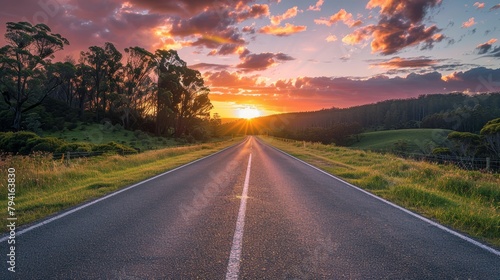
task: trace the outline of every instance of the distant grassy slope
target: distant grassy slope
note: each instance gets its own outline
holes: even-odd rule
[[[426,153],[431,152],[433,147],[446,146],[447,139],[446,138],[451,131],[452,130],[438,129],[404,129],[400,130],[394,130],[380,131],[364,133],[360,135],[360,140],[349,147],[363,150],[382,151],[391,151],[395,150],[399,143],[404,142],[407,146],[407,152]]]

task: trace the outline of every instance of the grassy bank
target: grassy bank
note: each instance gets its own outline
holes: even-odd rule
[[[359,150],[312,143],[294,142],[285,142],[267,137],[261,137],[265,141],[278,148],[364,189],[404,207],[451,227],[496,246],[500,246],[500,175],[462,170],[455,167],[403,159],[398,157]]]
[[[15,200],[15,210],[19,225],[26,224],[80,203],[93,199],[153,176],[213,153],[236,143],[242,138],[229,141],[163,149],[128,156],[112,155],[89,158],[72,159],[69,163],[63,160],[52,160],[51,154],[42,154],[27,156],[13,156],[3,157],[0,162],[0,204],[4,209],[1,215],[1,231],[6,232],[7,214],[7,173],[9,168],[15,168],[16,183]]]
[[[400,151],[411,153],[429,153],[436,147],[440,147],[447,146],[447,136],[452,130],[438,129],[402,129],[400,130],[388,130],[363,133],[359,135],[359,142],[352,143],[351,147],[357,149],[376,151]]]

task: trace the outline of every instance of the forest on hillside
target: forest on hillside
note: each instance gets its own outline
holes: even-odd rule
[[[217,123],[219,119],[211,120],[209,111],[213,108],[209,98],[209,89],[205,85],[200,72],[189,68],[174,50],[158,50],[152,53],[138,46],[126,48],[121,52],[111,43],[107,42],[102,46],[92,46],[82,51],[77,61],[69,56],[60,62],[53,62],[54,54],[61,50],[70,43],[62,35],[54,33],[46,24],[33,25],[27,22],[8,22],[5,35],[7,45],[0,48],[0,92],[3,96],[0,100],[0,131],[17,131],[26,130],[38,133],[45,131],[56,131],[74,127],[77,122],[118,124],[128,130],[142,130],[157,136],[170,137],[184,137],[188,136],[203,139],[210,137],[210,126],[213,121]]]

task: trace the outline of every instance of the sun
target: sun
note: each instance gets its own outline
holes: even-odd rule
[[[242,108],[238,109],[238,117],[243,118],[248,120],[254,118],[259,117],[261,114],[259,110],[255,108],[251,107],[244,107],[246,108]]]

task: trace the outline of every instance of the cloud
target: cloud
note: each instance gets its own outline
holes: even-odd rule
[[[343,108],[378,102],[390,99],[414,98],[424,94],[459,92],[491,92],[498,91],[500,84],[494,81],[500,81],[500,69],[490,69],[479,67],[464,71],[455,71],[445,77],[437,72],[423,73],[425,74],[410,73],[404,76],[390,77],[383,75],[365,78],[337,77],[301,77],[290,79],[281,79],[271,84],[266,84],[258,75],[246,76],[241,73],[225,71],[215,72],[208,72],[204,74],[205,82],[211,87],[213,100],[217,101],[255,104],[261,108],[273,111],[286,111],[290,112],[309,111],[334,107]]]
[[[323,24],[329,26],[330,26],[340,21],[341,21],[345,24],[350,27],[356,27],[362,25],[363,22],[360,20],[354,20],[352,14],[347,12],[345,9],[340,9],[337,13],[333,15],[328,19],[322,18],[313,20],[317,24]]]
[[[485,7],[485,3],[476,2],[472,5],[478,9],[483,9]]]
[[[321,11],[321,8],[324,3],[324,0],[318,0],[318,2],[313,6],[314,5],[309,6],[308,11]]]
[[[189,69],[190,68],[201,71],[201,70],[206,71],[214,70],[215,71],[223,71],[230,68],[230,66],[228,65],[219,64],[201,63],[197,63],[199,64],[189,65]]]
[[[153,13],[159,13],[180,16],[184,18],[190,18],[204,11],[210,10],[213,12],[222,14],[228,10],[234,11],[237,7],[241,7],[249,3],[255,1],[249,0],[242,0],[238,1],[228,0],[199,0],[195,1],[189,0],[170,0],[166,1],[148,0],[129,0],[128,2],[138,7],[148,10]],[[109,1],[99,1],[102,2],[111,2]]]
[[[334,107],[348,107],[377,102],[389,99],[413,98],[423,94],[428,94],[458,92],[485,92],[498,91],[500,85],[493,83],[486,85],[480,81],[480,77],[491,77],[490,81],[500,81],[500,69],[495,70],[479,67],[463,72],[455,72],[451,74],[454,79],[448,79],[437,72],[421,74],[411,73],[403,77],[396,76],[392,78],[382,75],[375,76],[367,79],[358,79],[346,77],[303,77],[295,79],[277,81],[274,85],[276,93],[282,96],[287,96],[287,100],[296,107],[292,111],[300,111]]]
[[[294,6],[286,11],[284,14],[276,16],[272,16],[271,19],[271,23],[274,25],[278,25],[284,20],[292,18],[296,16],[298,16],[297,15],[299,11],[297,6]]]
[[[203,75],[206,80],[206,84],[214,87],[233,88],[238,88],[253,89],[256,87],[263,86],[263,84],[259,81],[258,76],[243,76],[236,72],[231,73],[231,72],[225,70],[218,72],[208,72]]]
[[[384,68],[394,69],[405,68],[417,68],[433,66],[443,60],[438,60],[425,57],[409,58],[405,58],[395,57],[389,60],[385,60],[378,62],[371,63],[372,66],[376,66]]]
[[[238,22],[240,22],[244,21],[248,19],[257,19],[265,16],[269,16],[270,15],[269,6],[265,4],[256,4],[250,7],[246,6],[240,11],[236,13],[236,17]]]
[[[334,42],[338,40],[338,38],[334,35],[329,35],[326,39],[327,42]]]
[[[483,55],[481,54],[486,54],[492,47],[492,45],[498,40],[495,38],[493,38],[489,40],[489,41],[479,45],[476,48],[477,51],[478,49],[478,54]]]
[[[280,36],[287,36],[305,31],[306,31],[307,27],[305,26],[297,26],[286,22],[285,26],[277,26],[271,25],[265,26],[260,29],[259,28],[259,33],[267,34],[271,35]]]
[[[413,46],[422,45],[421,49],[431,49],[436,42],[442,41],[445,37],[438,32],[442,31],[435,25],[430,26],[426,26],[423,22],[426,13],[429,9],[440,5],[441,0],[399,1],[389,0],[370,0],[366,7],[369,9],[380,8],[379,22],[375,25],[370,25],[359,28],[343,38],[343,42],[347,44],[358,44],[371,38],[371,48],[374,53],[379,52],[384,55],[389,55],[399,52],[405,48]]]
[[[471,27],[476,24],[475,19],[474,17],[470,17],[472,18],[468,18],[470,19],[462,24],[462,28],[467,28]]]
[[[241,62],[235,67],[241,69],[246,72],[266,70],[266,69],[275,65],[281,62],[294,60],[294,58],[288,55],[281,53],[262,53],[258,54],[249,54],[243,57]]]
[[[500,4],[497,4],[495,5],[488,10],[491,11],[495,10],[500,9]]]

